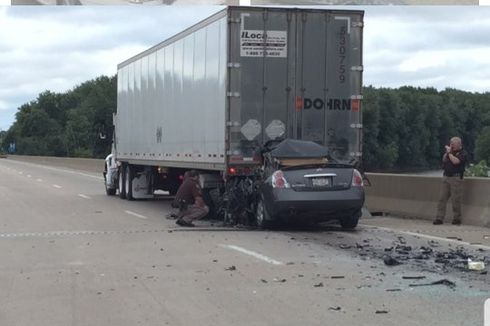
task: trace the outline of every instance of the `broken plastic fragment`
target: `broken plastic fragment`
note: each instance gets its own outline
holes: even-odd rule
[[[388,266],[395,266],[400,264],[400,262],[394,258],[388,255],[385,255],[383,258],[384,264]]]

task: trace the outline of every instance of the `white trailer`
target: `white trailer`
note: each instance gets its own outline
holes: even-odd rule
[[[260,150],[267,142],[288,138],[314,141],[327,146],[337,161],[354,165],[359,164],[361,156],[362,130],[361,102],[362,96],[362,46],[363,12],[341,10],[251,7],[228,7],[195,25],[118,65],[118,100],[112,156],[107,161],[117,173],[106,179],[106,187],[111,194],[118,190],[121,198],[148,198],[158,189],[175,193],[185,170],[194,169],[201,171],[203,189],[220,189],[232,178],[253,177],[261,167],[262,161]]]

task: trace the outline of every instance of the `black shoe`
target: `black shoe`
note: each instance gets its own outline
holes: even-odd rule
[[[178,225],[184,227],[194,227],[195,225],[180,218],[176,221],[177,226]]]
[[[443,224],[443,221],[441,219],[437,219],[433,221],[433,225],[439,225]]]
[[[454,225],[461,225],[461,220],[453,220],[452,223]]]

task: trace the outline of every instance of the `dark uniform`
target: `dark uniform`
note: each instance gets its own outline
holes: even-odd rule
[[[177,224],[185,226],[193,226],[192,221],[202,218],[208,214],[209,210],[208,206],[201,206],[195,205],[195,199],[198,197],[202,197],[201,188],[198,181],[190,177],[187,177],[179,188],[176,195],[175,200],[178,203],[184,201],[185,206],[184,210],[180,213],[178,217]]]
[[[460,164],[453,164],[451,160],[447,156],[447,160],[443,162],[443,168],[444,170],[443,179],[439,201],[437,210],[437,214],[435,224],[440,224],[444,219],[446,211],[446,207],[448,199],[451,198],[453,211],[453,224],[461,224],[461,204],[463,193],[463,180],[467,158],[467,154],[463,149],[452,153],[456,157],[460,160]]]

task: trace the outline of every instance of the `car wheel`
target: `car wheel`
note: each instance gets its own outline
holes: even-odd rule
[[[265,207],[264,203],[262,198],[259,198],[256,208],[256,217],[255,222],[257,226],[258,227],[262,229],[263,229],[270,226],[271,224],[271,218]]]
[[[126,199],[131,201],[135,199],[134,198],[132,192],[132,183],[134,175],[134,169],[129,163],[126,167],[125,179]]]
[[[361,211],[358,211],[356,212],[350,216],[345,217],[341,219],[340,220],[340,224],[343,229],[350,230],[355,229],[358,224],[359,219],[361,215]]]
[[[118,186],[119,196],[121,199],[125,199],[126,198],[125,179],[125,175],[126,165],[124,164],[125,165],[121,165],[118,170]]]

